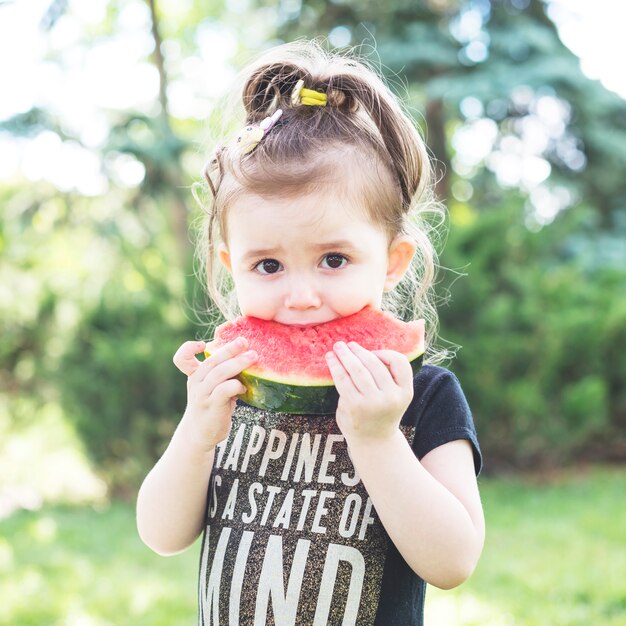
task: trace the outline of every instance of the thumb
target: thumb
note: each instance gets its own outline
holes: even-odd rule
[[[178,369],[189,377],[198,368],[201,363],[196,357],[195,355],[203,352],[206,344],[202,341],[187,341],[180,346],[173,357],[173,362]]]

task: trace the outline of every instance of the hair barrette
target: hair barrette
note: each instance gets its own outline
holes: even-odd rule
[[[248,125],[241,130],[236,141],[244,155],[254,150],[261,140],[267,134],[280,118],[283,113],[282,109],[277,109],[274,114],[265,118],[257,125]]]
[[[312,90],[304,87],[304,80],[300,79],[296,84],[291,94],[291,103],[294,107],[300,104],[311,106],[327,106],[327,94]]]

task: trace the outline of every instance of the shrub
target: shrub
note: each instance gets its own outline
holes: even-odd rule
[[[594,225],[583,208],[573,208],[538,232],[523,227],[523,205],[516,201],[475,214],[474,222],[453,226],[442,262],[448,267],[465,269],[468,276],[446,285],[451,295],[451,305],[441,309],[442,336],[463,347],[451,366],[460,377],[471,404],[489,464],[511,463],[518,466],[569,461],[597,444],[621,446],[626,439],[625,398],[623,375],[626,370],[626,263],[603,261],[601,251],[595,254],[588,246],[602,247],[602,234],[591,232]]]
[[[145,293],[141,300],[124,297],[103,297],[96,307],[85,314],[78,327],[73,341],[68,345],[56,375],[67,417],[72,421],[92,458],[101,469],[109,485],[118,493],[136,489],[141,479],[163,451],[185,408],[186,388],[184,375],[178,372],[172,362],[172,356],[182,340],[193,338],[193,328],[181,318],[173,324],[170,304],[153,293]]]

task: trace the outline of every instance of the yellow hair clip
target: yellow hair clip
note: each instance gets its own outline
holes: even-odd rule
[[[311,106],[327,106],[327,95],[323,93],[314,90],[308,89],[304,87],[304,80],[300,79],[296,84],[291,95],[291,102],[294,107],[300,104]]]
[[[246,154],[254,150],[264,136],[274,125],[282,115],[282,109],[278,109],[273,115],[265,118],[257,125],[250,125],[243,128],[240,132],[236,141],[240,148],[242,153]]]

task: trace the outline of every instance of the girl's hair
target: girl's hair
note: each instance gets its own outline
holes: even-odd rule
[[[411,267],[398,287],[384,296],[383,307],[404,319],[426,318],[426,356],[431,363],[445,356],[433,346],[437,331],[437,313],[433,301],[433,286],[437,264],[436,253],[432,241],[443,222],[443,209],[432,196],[430,160],[423,140],[399,101],[367,61],[325,50],[317,41],[300,40],[273,48],[246,67],[239,78],[244,86],[239,95],[243,103],[245,119],[238,122],[240,126],[256,124],[280,108],[284,114],[251,153],[243,154],[234,141],[217,145],[204,172],[211,194],[209,205],[204,211],[197,249],[197,264],[212,301],[222,315],[228,319],[238,314],[232,280],[217,258],[218,243],[227,240],[227,211],[234,199],[246,193],[272,198],[287,198],[325,191],[359,202],[367,209],[370,219],[384,229],[390,241],[399,234],[407,234],[414,239],[417,249]],[[327,107],[292,104],[291,95],[297,82],[302,79],[305,87],[327,94]]]

